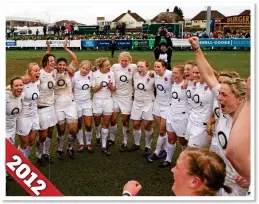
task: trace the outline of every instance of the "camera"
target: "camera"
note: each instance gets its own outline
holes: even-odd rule
[[[165,28],[166,30],[166,25],[164,21],[162,21],[162,24],[160,28],[161,29],[160,34],[162,36],[164,36],[166,33]]]

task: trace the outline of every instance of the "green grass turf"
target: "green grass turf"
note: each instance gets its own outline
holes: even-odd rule
[[[120,119],[118,126],[118,130],[115,141],[117,144],[109,149],[113,156],[107,157],[100,152],[100,147],[95,146],[95,151],[92,155],[85,151],[81,154],[77,153],[75,160],[70,160],[67,156],[64,161],[60,161],[56,158],[54,164],[46,166],[38,169],[65,195],[68,196],[121,196],[123,185],[128,181],[133,179],[139,181],[143,188],[139,195],[142,196],[173,196],[171,189],[173,182],[173,177],[169,169],[158,169],[159,160],[151,164],[147,163],[146,158],[141,155],[144,148],[144,131],[142,131],[141,150],[137,152],[128,153],[130,152],[120,153],[118,150],[123,140],[122,133],[122,124]],[[250,74],[250,52],[233,52],[207,51],[207,58],[212,67],[218,70],[233,70],[238,72],[241,77],[247,78]],[[6,51],[6,85],[13,76],[24,75],[27,64],[31,62],[39,62],[45,51]],[[115,58],[110,59],[110,52],[100,52],[83,51],[76,52],[79,62],[86,59],[93,61],[99,57],[109,57],[112,64],[116,62],[119,52],[116,52]],[[190,52],[174,52],[172,58],[172,65],[184,63],[186,61],[195,59],[194,53]],[[28,195],[14,180],[7,183],[7,196],[23,196]],[[138,59],[146,59],[152,68],[154,62],[153,53],[150,51],[136,52],[131,52],[133,58],[133,62],[137,62]],[[57,147],[56,130],[52,141],[51,150],[51,154],[55,157],[55,152]],[[152,145],[152,150],[155,150],[156,141],[158,134],[158,129],[156,124],[154,124],[154,133]],[[52,51],[58,57],[70,57],[63,51]],[[180,151],[179,144],[174,155],[172,166],[174,166]],[[29,159],[35,164],[35,146]],[[131,131],[128,144],[133,145],[133,137]],[[95,136],[93,135],[93,144],[95,141]]]

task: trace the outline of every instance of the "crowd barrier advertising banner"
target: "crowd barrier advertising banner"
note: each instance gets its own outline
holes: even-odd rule
[[[97,40],[82,40],[81,43],[81,47],[96,47],[97,45]]]
[[[46,40],[19,40],[17,41],[16,42],[16,47],[46,47]],[[64,40],[50,40],[50,46],[53,47],[63,47],[64,45]],[[81,40],[69,40],[68,43],[68,47],[81,47]]]
[[[117,40],[116,39],[117,47],[132,47],[133,44],[133,40]]]
[[[200,43],[200,47],[250,47],[250,39],[199,39]]]
[[[16,47],[16,41],[12,40],[7,40],[6,43],[6,47]]]
[[[202,47],[244,47],[249,48],[250,46],[250,39],[201,39],[203,38],[199,39],[201,48]],[[72,40],[68,42],[68,47],[109,47],[111,44],[111,40]],[[154,39],[145,40],[141,39],[137,39],[133,40],[116,40],[117,44],[117,47],[132,47],[136,48],[141,47],[145,47],[154,48]],[[46,41],[44,40],[19,40],[15,41],[11,40],[7,40],[6,43],[6,47],[46,47]],[[188,39],[172,39],[173,45],[173,47],[190,47],[190,45]],[[64,43],[64,40],[50,40],[50,46],[53,47],[63,47]]]
[[[133,47],[137,48],[138,47],[148,47],[149,45],[149,44],[148,40],[143,40],[139,39],[141,40],[133,40]]]
[[[97,40],[97,47],[109,47],[111,44],[111,40]]]

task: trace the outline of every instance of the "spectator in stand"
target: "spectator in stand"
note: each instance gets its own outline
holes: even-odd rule
[[[60,34],[60,26],[57,26],[56,30],[58,37]]]
[[[65,32],[66,29],[64,24],[62,27],[61,25],[61,34],[63,34],[64,36]]]
[[[44,25],[43,30],[44,36],[48,35],[47,34],[46,31],[47,33],[47,27],[45,26]]]
[[[72,23],[70,26],[70,34],[73,35],[74,33],[74,25]]]

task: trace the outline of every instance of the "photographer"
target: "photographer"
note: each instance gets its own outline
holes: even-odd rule
[[[166,62],[168,63],[167,69],[170,70],[171,70],[171,59],[173,48],[173,46],[170,34],[165,26],[161,26],[158,30],[158,33],[156,37],[155,36],[154,51],[155,59],[162,59]],[[162,36],[165,36],[166,42],[160,42]]]

